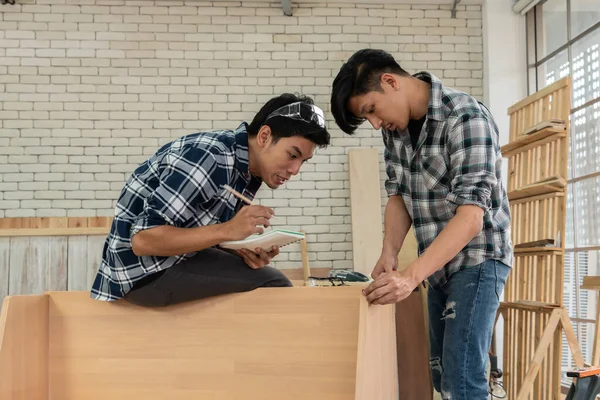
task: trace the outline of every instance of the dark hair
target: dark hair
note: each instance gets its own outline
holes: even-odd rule
[[[308,96],[285,93],[277,97],[270,99],[258,112],[248,127],[247,130],[249,136],[256,136],[263,125],[270,126],[272,138],[275,144],[280,138],[296,136],[300,136],[306,138],[320,147],[326,147],[330,142],[330,135],[326,128],[321,127],[318,123],[292,119],[280,116],[276,116],[266,120],[271,113],[276,110],[291,103],[300,102],[310,105],[314,104],[313,100]],[[302,117],[309,121],[312,114],[311,108],[300,106],[300,112]]]
[[[393,57],[388,53],[382,50],[372,49],[362,49],[355,53],[343,64],[333,82],[331,101],[331,110],[337,125],[347,134],[353,134],[357,127],[364,122],[364,118],[360,118],[354,115],[348,108],[348,102],[351,97],[365,94],[372,91],[382,91],[380,80],[383,73],[392,73],[404,76],[409,76],[409,73],[402,69]]]

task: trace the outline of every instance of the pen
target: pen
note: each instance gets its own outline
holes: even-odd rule
[[[242,194],[237,191],[228,185],[223,185],[224,189],[232,193],[232,194],[248,204],[249,205],[253,205],[253,202],[246,197]],[[272,214],[271,218],[275,219],[277,218],[273,215]]]

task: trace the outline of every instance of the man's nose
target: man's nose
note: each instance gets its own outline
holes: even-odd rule
[[[302,164],[301,160],[300,162],[296,162],[290,165],[287,172],[291,174],[292,175],[297,175],[299,172]]]
[[[367,117],[368,120],[373,127],[374,129],[378,130],[381,128],[382,122],[379,118],[372,116],[371,117]]]

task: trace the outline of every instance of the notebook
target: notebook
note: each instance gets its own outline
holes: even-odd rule
[[[237,250],[238,249],[248,249],[254,252],[256,248],[260,248],[266,251],[271,251],[273,246],[283,247],[301,240],[305,238],[305,233],[279,229],[273,229],[273,230],[260,234],[254,234],[242,240],[222,242],[219,247]]]

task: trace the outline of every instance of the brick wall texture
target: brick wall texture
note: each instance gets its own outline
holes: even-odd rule
[[[457,18],[451,18],[450,6],[415,4],[294,4],[293,17],[284,16],[280,2],[270,3],[92,0],[17,0],[21,4],[0,6],[0,217],[113,215],[113,206],[123,184],[134,168],[163,144],[182,135],[215,128],[235,128],[243,120],[250,121],[262,103],[283,92],[296,92],[309,95],[325,110],[332,138],[331,147],[318,151],[302,172],[279,190],[261,189],[258,196],[260,203],[274,208],[280,225],[307,231],[311,267],[352,268],[352,251],[347,150],[355,146],[382,148],[380,134],[365,124],[352,138],[337,129],[329,112],[330,85],[343,60],[362,47],[382,48],[392,53],[410,73],[429,69],[447,84],[483,98],[481,5],[458,5]],[[300,267],[299,245],[284,249],[275,264],[278,268]],[[386,202],[383,188],[384,170],[381,162],[382,206]]]

